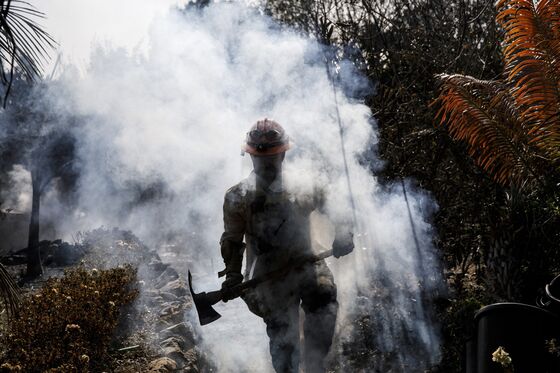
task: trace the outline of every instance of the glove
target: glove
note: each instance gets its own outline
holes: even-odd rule
[[[333,251],[333,255],[335,258],[339,258],[348,254],[352,252],[354,248],[353,234],[349,232],[342,235],[338,235],[336,236],[332,246]]]
[[[229,300],[236,298],[237,294],[233,293],[233,287],[243,282],[243,274],[235,272],[231,272],[226,274],[226,280],[222,284],[221,290],[222,294],[222,301],[226,302]]]

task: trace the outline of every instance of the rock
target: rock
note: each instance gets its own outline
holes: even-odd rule
[[[160,332],[160,335],[162,335],[164,339],[166,336],[177,335],[190,335],[194,334],[192,326],[184,322],[182,322],[168,327]]]
[[[176,345],[180,347],[182,351],[185,351],[195,346],[193,337],[191,336],[186,336],[174,335],[170,337],[167,337],[169,338],[163,340],[159,343],[161,348],[170,347],[172,347]]]
[[[184,366],[187,360],[183,351],[178,344],[172,344],[162,348],[163,352],[165,356],[172,359],[180,366]]]
[[[197,373],[199,372],[198,365],[198,354],[194,347],[186,351],[182,351],[178,346],[174,345],[173,346],[165,347],[163,349],[165,354],[170,358],[174,359],[178,366],[182,372]]]
[[[184,318],[184,310],[182,306],[179,302],[173,302],[176,304],[169,304],[171,305],[163,304],[163,308],[160,312],[159,317],[164,320],[172,322],[177,323],[181,322]]]
[[[164,299],[160,296],[155,296],[157,297],[147,297],[146,302],[148,305],[152,307],[161,305],[161,304],[165,303]]]
[[[169,327],[173,325],[167,321],[160,318],[158,318],[155,325],[155,330],[158,331],[164,330]]]
[[[155,281],[154,288],[158,289],[171,282],[178,279],[179,277],[178,273],[172,267],[168,267],[158,277]]]
[[[158,334],[161,339],[167,340],[170,338],[177,338],[181,340],[181,345],[185,348],[192,348],[195,344],[195,338],[194,331],[191,325],[184,322],[182,322],[164,329]]]
[[[179,346],[182,350],[184,347],[180,345],[186,344],[185,343],[181,338],[173,337],[169,337],[169,338],[162,340],[164,341],[159,342],[160,347],[163,348],[168,347]]]
[[[164,348],[169,347],[173,347],[177,346],[183,350],[184,348],[185,350],[185,342],[183,338],[177,337],[170,337],[160,342],[160,347]]]
[[[179,297],[172,293],[168,292],[160,292],[159,295],[166,301],[178,301],[179,299]]]
[[[187,295],[188,293],[187,285],[185,281],[181,278],[177,278],[176,280],[169,282],[162,287],[160,289],[162,293],[165,292],[170,293],[178,297],[182,297]]]
[[[197,373],[199,372],[198,365],[198,355],[197,351],[193,348],[192,348],[185,353],[184,352],[184,357],[186,361],[183,367],[183,372],[193,373]]]
[[[147,267],[151,270],[155,277],[156,276],[162,274],[169,266],[169,264],[166,264],[162,262],[159,258],[155,257],[151,259],[151,260],[147,265]]]
[[[161,305],[166,306],[166,303],[172,303],[181,302],[181,298],[176,295],[169,292],[162,292],[158,290],[145,290],[143,294],[145,297],[147,302],[154,305]]]
[[[146,289],[145,291],[144,289],[144,295],[150,297],[156,297],[160,295],[160,292],[157,290],[150,289]]]
[[[167,357],[163,357],[155,360],[150,363],[148,367],[148,373],[162,373],[173,372],[177,370],[177,363],[172,359]]]

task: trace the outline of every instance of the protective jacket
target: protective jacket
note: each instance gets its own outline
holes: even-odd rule
[[[279,178],[268,187],[264,187],[258,182],[256,174],[252,173],[248,178],[226,191],[223,210],[224,216],[224,231],[220,241],[227,272],[234,271],[240,272],[244,249],[243,240],[245,236],[247,256],[245,279],[250,273],[254,276],[283,266],[289,260],[299,256],[311,253],[311,243],[309,221],[309,217],[312,211],[321,208],[323,200],[321,192],[316,189],[313,193],[305,195],[296,195],[288,191],[282,186],[282,182]]]
[[[228,275],[241,272],[243,257],[246,246],[246,260],[245,280],[287,265],[290,260],[312,252],[310,232],[310,215],[313,210],[322,208],[323,202],[323,193],[316,189],[309,193],[293,193],[283,187],[281,177],[265,188],[253,172],[249,177],[227,191],[224,202],[224,232],[221,238],[221,248]],[[305,313],[304,333],[305,337],[305,359],[306,373],[324,372],[323,362],[332,342],[338,304],[336,300],[336,288],[332,274],[323,260],[312,265],[292,271],[283,280],[264,283],[243,297],[250,310],[264,319],[270,339],[270,350],[274,367],[277,372],[297,373],[299,364],[299,311],[300,304]]]

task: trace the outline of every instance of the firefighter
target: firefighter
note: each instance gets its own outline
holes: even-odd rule
[[[288,265],[296,258],[312,253],[309,219],[311,212],[323,206],[323,194],[318,190],[307,195],[301,193],[295,194],[290,191],[283,179],[282,166],[286,152],[291,146],[290,141],[283,128],[273,120],[263,119],[253,125],[247,135],[244,151],[250,154],[254,168],[250,176],[226,192],[223,210],[225,228],[220,240],[221,252],[226,268],[221,274],[227,276],[222,286],[226,301],[230,299],[228,289],[246,280]],[[299,371],[300,340],[299,319],[300,304],[305,314],[303,331],[304,337],[304,365],[306,373],[325,372],[325,358],[332,343],[338,306],[336,286],[331,271],[322,260],[313,264],[293,269],[282,280],[266,282],[242,296],[252,313],[263,318],[270,341],[270,351],[274,368],[277,373],[295,373]],[[339,257],[350,253],[354,247],[351,230],[344,224],[337,224],[333,246],[333,256]],[[244,253],[246,257],[245,273],[241,274]]]

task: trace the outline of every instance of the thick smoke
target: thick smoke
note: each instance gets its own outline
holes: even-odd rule
[[[9,184],[0,194],[0,199],[3,205],[12,210],[18,212],[31,210],[31,180],[30,173],[22,165],[18,164],[13,166],[12,170],[7,173],[7,177]]]
[[[249,157],[240,157],[240,147],[251,124],[263,117],[273,118],[284,126],[296,145],[286,156],[286,171],[303,191],[318,184],[326,188],[330,219],[353,219],[342,153],[340,133],[332,86],[328,76],[321,47],[314,41],[280,27],[254,9],[232,4],[214,4],[202,10],[175,11],[154,20],[142,54],[105,46],[96,48],[84,73],[68,68],[59,76],[65,91],[50,94],[72,113],[83,118],[83,124],[75,127],[80,171],[78,204],[71,218],[59,217],[60,231],[68,235],[103,225],[130,229],[186,273],[187,266],[194,274],[196,290],[213,290],[221,285],[215,274],[223,268],[218,243],[222,230],[222,205],[225,191],[250,173]],[[427,296],[437,290],[439,278],[432,251],[430,226],[426,221],[426,208],[433,204],[423,194],[409,191],[411,221],[401,186],[381,187],[361,157],[376,141],[375,123],[367,106],[343,94],[351,89],[363,90],[364,79],[347,63],[343,63],[342,85],[337,95],[357,219],[355,253],[341,259],[328,261],[338,285],[340,309],[333,361],[345,365],[338,353],[354,331],[350,325],[358,315],[370,318],[374,345],[383,352],[395,354],[396,371],[427,366],[440,358],[436,326],[430,321]],[[264,372],[272,370],[263,322],[249,312],[240,300],[216,307],[224,318],[199,330],[207,350],[213,353],[221,372]],[[319,216],[315,225],[316,239],[326,247],[332,242],[332,228]]]

